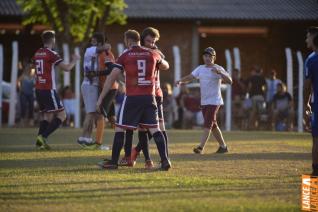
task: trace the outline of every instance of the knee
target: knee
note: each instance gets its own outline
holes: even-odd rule
[[[57,118],[58,118],[62,121],[60,122],[64,122],[66,118],[66,114],[64,109],[63,111],[62,111],[57,114]]]

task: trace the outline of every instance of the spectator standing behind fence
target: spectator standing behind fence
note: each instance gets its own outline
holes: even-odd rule
[[[259,107],[264,103],[265,103],[266,85],[266,81],[262,73],[263,72],[261,68],[257,67],[255,67],[252,71],[252,75],[248,80],[248,92],[252,102],[252,109],[249,122],[249,126],[252,130],[256,128],[256,123],[258,112]]]
[[[277,85],[283,82],[279,79],[277,79],[277,73],[275,69],[272,69],[270,73],[269,79],[268,77],[266,80],[267,87],[266,98],[266,102],[269,104],[271,104],[273,97],[277,92]]]
[[[234,128],[241,128],[242,126],[242,121],[244,117],[243,106],[243,102],[245,97],[246,91],[246,87],[243,80],[240,78],[238,69],[234,69],[232,73],[232,108],[233,120]]]
[[[283,83],[279,83],[278,85],[277,83],[277,91],[272,100],[272,110],[273,114],[272,121],[272,130],[276,129],[280,131],[285,130],[285,125],[284,121],[286,120],[286,124],[288,128],[289,132],[293,130],[293,123],[295,114],[294,109],[292,96],[286,91],[286,87]]]
[[[163,108],[165,124],[167,128],[171,128],[173,123],[174,117],[173,118],[175,104],[174,103],[174,99],[172,95],[172,86],[168,83],[164,83],[162,87],[163,97]]]
[[[34,104],[34,88],[35,82],[34,73],[32,73],[32,69],[31,69],[30,65],[27,65],[24,70],[22,74],[19,78],[18,81],[18,85],[20,89],[19,98],[20,96],[21,112],[21,126],[26,126],[27,123],[31,126],[35,125],[34,124],[33,116]]]

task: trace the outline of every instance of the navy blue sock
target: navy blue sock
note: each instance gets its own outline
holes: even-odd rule
[[[140,150],[142,150],[146,161],[149,160],[150,160],[149,149],[149,145],[147,133],[146,131],[140,131],[138,132],[139,142],[137,146],[136,145],[136,150],[140,152]],[[138,146],[139,144],[139,148]]]
[[[112,163],[118,165],[118,161],[120,156],[121,149],[123,148],[124,142],[125,132],[116,132],[114,138],[112,148]]]
[[[312,164],[312,169],[317,172],[318,170],[318,164]]]
[[[166,149],[165,140],[163,135],[161,131],[159,131],[155,133],[154,132],[153,137],[157,146],[158,151],[161,159],[161,161],[166,161],[167,159]]]
[[[133,136],[133,130],[126,130],[125,143],[124,147],[125,155],[126,157],[130,157],[131,153],[132,146]]]
[[[42,134],[43,137],[46,138],[51,134],[57,129],[58,129],[62,122],[59,118],[55,117],[47,127],[45,131]]]
[[[166,131],[162,131],[163,134],[165,138],[166,150],[167,155],[169,158],[169,151],[168,144],[168,142],[169,144],[167,135]]]
[[[38,135],[42,135],[45,131],[47,128],[49,124],[50,123],[46,120],[42,120],[40,123],[38,134]]]

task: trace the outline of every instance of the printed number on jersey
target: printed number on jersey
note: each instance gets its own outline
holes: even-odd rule
[[[35,69],[36,67],[36,71],[38,75],[42,75],[44,71],[43,70],[43,60],[36,60],[35,62],[36,64]]]
[[[151,85],[151,81],[149,80],[144,79],[146,78],[146,60],[137,60],[138,74],[138,85]]]

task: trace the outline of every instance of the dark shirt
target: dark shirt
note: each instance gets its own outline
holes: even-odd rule
[[[262,89],[264,85],[265,87],[266,85],[266,81],[264,77],[259,75],[255,75],[250,77],[249,82],[251,85],[250,91],[249,92],[251,97],[253,96],[260,95],[264,96],[265,95],[265,91]]]

